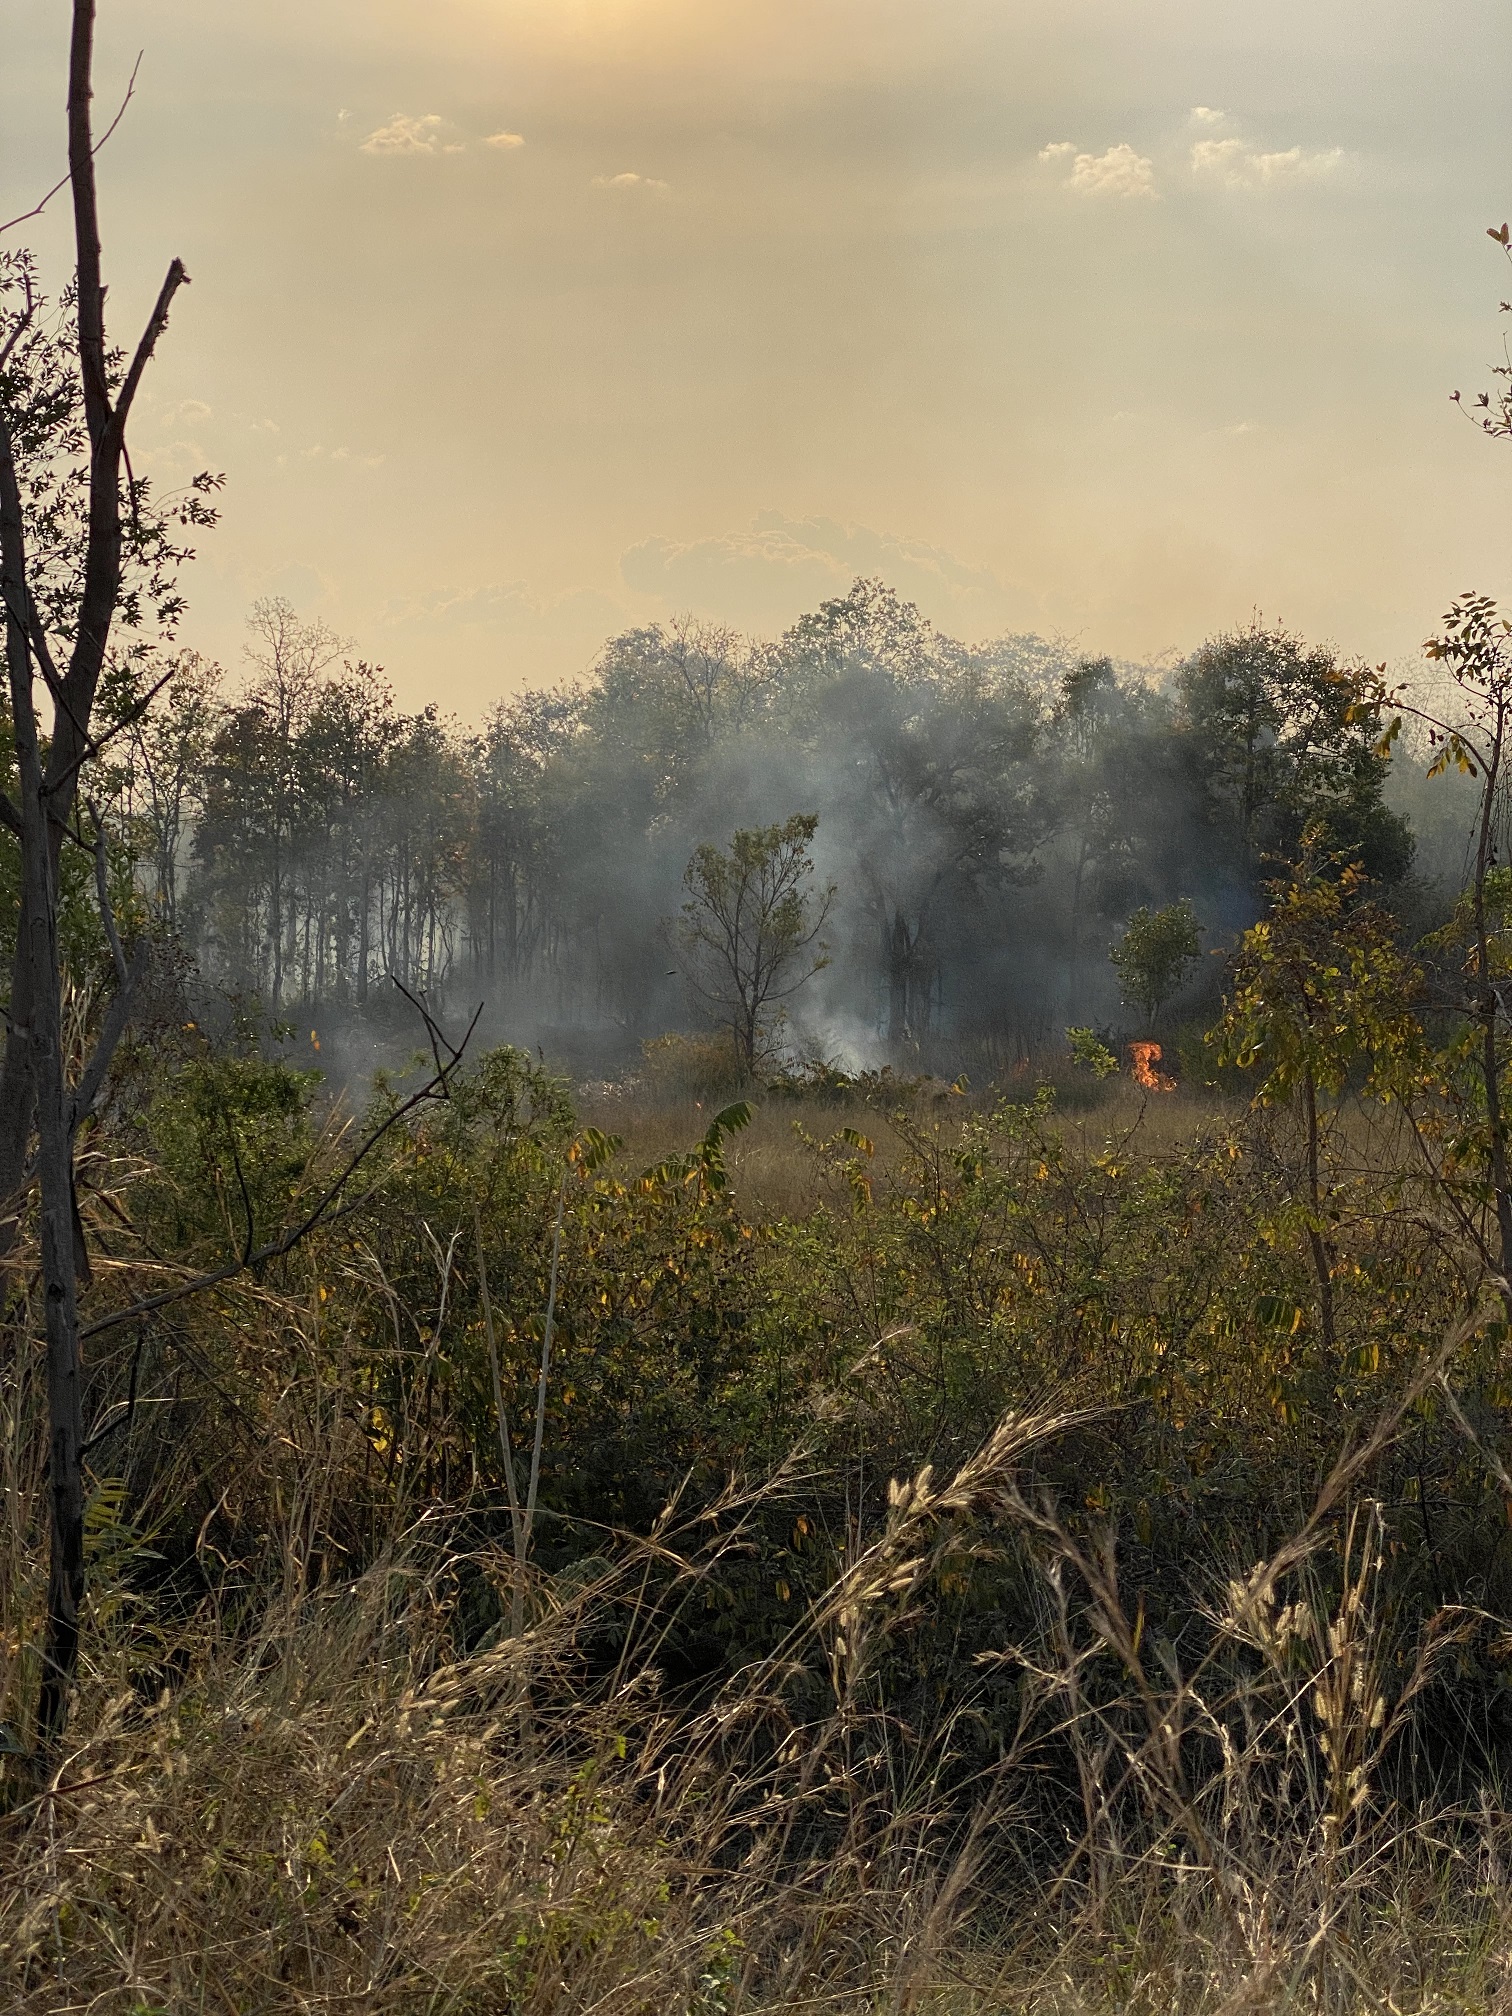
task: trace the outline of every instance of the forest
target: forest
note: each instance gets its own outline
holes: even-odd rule
[[[225,673],[189,646],[192,547],[216,535],[219,473],[162,496],[130,464],[127,427],[188,275],[175,260],[134,348],[107,332],[91,93],[93,4],[73,0],[68,134],[75,271],[51,293],[32,253],[0,248],[0,578],[7,638],[0,823],[5,1032],[0,1087],[0,1985],[16,2012],[721,2016],[792,2009],[1083,2016],[1505,2011],[1512,1974],[1512,821],[1512,625],[1486,593],[1455,599],[1408,679],[1255,618],[1152,667],[1026,636],[962,645],[872,578],[764,641],[689,618],[613,637],[580,682],[507,696],[479,726],[397,706],[378,669],[281,600],[252,608],[246,666]],[[1512,435],[1506,369],[1471,409],[1495,455]]]
[[[774,641],[750,640],[691,617],[612,638],[583,682],[501,701],[475,733],[437,714],[399,711],[381,675],[284,603],[261,603],[250,618],[247,677],[238,684],[190,654],[146,715],[130,676],[105,694],[125,725],[100,782],[108,828],[154,918],[183,944],[209,987],[336,1033],[393,1006],[392,979],[456,1005],[485,1003],[485,1030],[567,1060],[622,1065],[648,1036],[710,1018],[676,936],[695,850],[805,814],[818,821],[809,853],[817,890],[829,889],[824,965],[766,1038],[776,1059],[882,1063],[925,1053],[1027,1062],[1068,1024],[1117,1022],[1121,1007],[1108,949],[1132,913],[1188,903],[1215,951],[1258,916],[1264,878],[1320,823],[1419,924],[1461,863],[1422,853],[1376,752],[1386,721],[1366,670],[1260,623],[1205,643],[1174,669],[1123,667],[1027,636],[971,647],[942,636],[880,581],[860,581]]]

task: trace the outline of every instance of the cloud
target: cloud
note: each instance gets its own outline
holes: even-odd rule
[[[1203,105],[1192,107],[1189,116],[1190,122],[1195,125],[1210,126],[1222,123],[1227,115],[1220,109]]]
[[[625,604],[592,587],[578,587],[555,596],[537,596],[523,582],[435,586],[385,604],[377,618],[382,628],[414,637],[441,638],[471,637],[515,642],[562,642],[574,646],[585,661],[608,634],[626,626],[630,613]]]
[[[592,180],[592,186],[605,189],[630,190],[640,189],[655,193],[667,193],[669,186],[665,181],[645,176],[632,171],[625,171],[612,176],[595,176]]]
[[[189,398],[163,410],[159,417],[162,425],[168,427],[197,425],[213,417],[211,407],[201,400]]]
[[[485,137],[484,144],[489,147],[505,151],[519,149],[526,144],[524,136],[508,131],[502,131]]]
[[[441,129],[445,123],[437,113],[415,116],[396,111],[387,125],[377,128],[360,143],[359,151],[369,155],[435,155],[462,151],[462,144],[443,141]]]
[[[1157,198],[1153,160],[1140,155],[1127,143],[1117,143],[1100,156],[1079,152],[1073,142],[1055,142],[1042,149],[1038,157],[1041,162],[1069,168],[1064,186],[1080,194],[1121,198]]]
[[[784,627],[828,597],[844,594],[858,575],[881,576],[935,621],[978,635],[1011,627],[1017,614],[1008,590],[993,570],[964,562],[944,548],[891,533],[821,518],[794,520],[775,510],[759,513],[746,530],[683,542],[653,536],[631,547],[621,558],[620,572],[628,587],[673,607],[691,607],[746,628],[768,631]]]
[[[382,454],[363,454],[355,453],[343,445],[328,449],[322,444],[315,444],[299,451],[302,459],[309,460],[322,459],[337,463],[349,463],[356,467],[364,469],[376,469],[384,464],[386,457]]]
[[[1297,146],[1285,151],[1260,152],[1238,138],[1197,141],[1191,151],[1192,174],[1230,188],[1262,189],[1319,180],[1333,173],[1344,159],[1343,148],[1309,151]]]

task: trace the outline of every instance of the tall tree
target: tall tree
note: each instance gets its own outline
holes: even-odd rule
[[[175,258],[129,361],[107,338],[91,108],[95,8],[92,0],[72,0],[67,111],[68,155],[76,265],[71,314],[50,321],[29,258],[10,254],[0,270],[0,578],[17,795],[0,813],[19,841],[22,872],[7,1038],[0,1073],[0,1196],[14,1198],[23,1188],[30,1136],[35,1123],[41,1203],[41,1265],[48,1368],[50,1559],[39,1725],[42,1744],[54,1742],[63,1728],[78,1652],[84,1569],[83,1433],[77,1290],[83,1253],[74,1194],[73,1139],[100,1086],[129,1004],[130,973],[102,895],[102,924],[117,949],[118,993],[83,1079],[68,1086],[62,1044],[58,907],[62,849],[73,833],[81,774],[97,750],[92,717],[114,626],[170,629],[180,610],[173,572],[186,553],[126,461],[126,430],[139,390],[187,273]],[[214,479],[201,477],[180,517],[204,524]],[[51,735],[44,735],[35,689],[39,677],[51,704]]]
[[[1200,788],[1208,795],[1213,825],[1234,852],[1237,870],[1251,885],[1266,856],[1296,857],[1304,829],[1320,825],[1333,846],[1357,856],[1374,879],[1387,883],[1401,880],[1411,863],[1411,837],[1404,821],[1384,803],[1386,762],[1380,746],[1383,723],[1373,675],[1281,630],[1255,625],[1211,639],[1181,668],[1177,682],[1179,704]]]
[[[820,937],[834,894],[833,887],[816,895],[812,888],[813,865],[809,852],[819,822],[816,815],[800,814],[767,829],[736,831],[727,852],[708,842],[697,848],[684,876],[687,895],[677,933],[692,988],[730,1029],[740,1066],[753,1074],[760,1054],[764,1017],[770,1004],[789,999],[828,962]]]

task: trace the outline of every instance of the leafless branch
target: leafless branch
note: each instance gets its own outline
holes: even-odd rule
[[[86,745],[62,772],[45,786],[47,792],[54,793],[65,787],[85,761],[96,759],[113,740],[132,729],[145,717],[152,703],[177,674],[178,667],[174,666],[152,685],[148,692],[132,705],[123,716],[99,736],[85,735]]]
[[[101,920],[112,955],[118,986],[123,988],[127,982],[128,968],[108,891],[108,852],[106,832],[97,807],[89,800],[88,807],[95,829],[93,848],[96,893]]]
[[[120,108],[104,133],[91,149],[91,154],[95,156],[111,137],[120,123],[133,96],[137,78],[145,51],[138,52]],[[10,230],[19,224],[41,215],[52,198],[68,185],[71,178],[71,171],[53,185],[34,208],[0,225],[0,233]]]
[[[137,992],[150,964],[150,944],[144,939],[137,946],[106,1012],[94,1050],[76,1086],[70,1103],[69,1129],[71,1137],[94,1110],[116,1050],[129,1022]]]
[[[338,1203],[344,1191],[379,1143],[414,1109],[446,1097],[450,1078],[459,1065],[483,1010],[480,1002],[459,1045],[451,1045],[434,1025],[434,1018],[422,1009],[429,1033],[449,1051],[449,1061],[368,1134],[304,1218],[276,1238],[241,1256],[80,1326],[81,1341],[252,1271],[290,1252],[323,1222],[330,1223],[360,1207],[370,1193],[344,1206]]]
[[[118,438],[123,438],[126,422],[143,375],[167,322],[171,304],[180,287],[190,284],[187,272],[181,260],[175,257],[171,262],[156,303],[138,344],[115,404],[112,422]]]

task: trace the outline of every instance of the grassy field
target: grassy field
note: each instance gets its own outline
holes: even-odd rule
[[[882,1083],[799,1096],[755,1090],[749,1126],[694,1152],[738,1087],[564,1088],[501,1052],[397,1145],[368,1204],[281,1264],[92,1348],[91,1610],[83,1676],[63,1754],[30,1758],[46,1471],[28,1259],[10,1269],[11,1356],[0,1384],[6,1527],[0,1562],[0,1716],[9,1731],[0,1832],[0,1984],[18,2012],[629,2011],[708,2016],[781,2008],[974,2012],[1491,2011],[1511,2008],[1503,1773],[1510,1482],[1499,1468],[1505,1338],[1430,1198],[1403,1176],[1399,1123],[1354,1103],[1329,1135],[1337,1338],[1321,1337],[1289,1121],[1227,1096],[1068,1083],[1062,1099]],[[253,1208],[288,1212],[337,1155],[339,1126],[268,1064],[189,1056],[96,1144],[85,1202],[100,1311],[221,1251],[238,1209],[218,1143],[232,1124]],[[520,1552],[502,1478],[500,1404],[523,1486],[542,1389],[539,1525]],[[549,1378],[539,1376],[554,1235],[560,1261]],[[585,1124],[622,1137],[611,1160],[584,1158]]]

